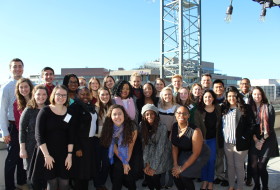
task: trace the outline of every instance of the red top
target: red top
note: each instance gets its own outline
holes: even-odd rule
[[[47,89],[48,93],[49,98],[55,86],[53,84],[49,85],[46,83],[45,85]]]
[[[19,129],[19,124],[21,113],[22,115],[23,110],[18,110],[18,106],[17,101],[16,99],[13,105],[13,109],[15,121],[16,127],[18,131]]]

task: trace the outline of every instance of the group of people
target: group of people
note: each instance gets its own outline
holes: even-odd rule
[[[136,189],[136,180],[143,179],[142,185],[151,189],[171,188],[175,184],[178,190],[195,190],[194,180],[198,178],[201,182],[201,190],[213,190],[213,183],[228,186],[228,190],[236,189],[241,190],[244,184],[245,175],[244,162],[248,156],[247,180],[253,178],[254,182],[254,190],[268,189],[268,181],[267,164],[270,158],[279,156],[277,140],[274,129],[275,113],[272,105],[270,105],[262,88],[256,86],[250,90],[250,80],[245,78],[240,81],[240,91],[234,86],[225,87],[223,81],[218,79],[213,82],[210,74],[204,74],[201,79],[201,83],[195,83],[190,87],[184,87],[182,75],[174,75],[171,80],[172,88],[165,85],[165,81],[159,78],[154,81],[143,84],[141,75],[135,72],[130,76],[130,81],[122,80],[115,81],[113,77],[109,75],[104,78],[103,85],[95,76],[87,82],[84,77],[78,77],[74,74],[67,74],[64,78],[62,85],[53,85],[54,70],[48,66],[43,69],[41,75],[45,83],[34,86],[30,80],[22,77],[24,66],[23,61],[17,58],[10,62],[11,79],[1,87],[0,96],[0,125],[3,135],[4,142],[8,145],[8,153],[5,163],[5,184],[7,190],[22,189],[28,189],[28,180],[34,190],[67,190],[71,187],[76,190],[89,190],[89,181],[92,180],[96,190],[107,190],[106,182],[109,175],[113,190],[121,190],[123,186],[131,190]],[[17,173],[17,185],[14,184],[15,169]]]

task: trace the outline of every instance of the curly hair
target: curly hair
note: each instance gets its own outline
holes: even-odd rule
[[[155,119],[153,125],[150,125],[145,116],[145,112],[142,117],[141,127],[141,131],[143,142],[144,147],[146,145],[147,145],[149,140],[153,134],[155,134],[158,128],[159,123],[160,119],[160,118],[154,111],[155,117]],[[149,131],[148,127],[151,127],[151,131]]]
[[[191,95],[189,87],[181,87],[178,91],[178,92],[175,99],[177,104],[184,106],[188,106],[194,102],[191,100],[191,96],[189,95]],[[180,90],[183,90],[181,89],[186,89],[188,92],[188,97],[185,103],[183,105],[183,103],[180,97]]]
[[[227,114],[230,108],[230,103],[228,101],[228,93],[233,92],[236,94],[237,103],[235,104],[237,104],[237,108],[241,111],[242,115],[246,115],[247,114],[246,112],[245,103],[242,96],[238,90],[235,86],[228,86],[226,90],[225,99],[222,106],[223,110],[222,108],[222,115],[223,115]]]
[[[122,145],[126,146],[133,141],[133,135],[135,123],[130,119],[123,106],[115,104],[111,106],[110,107],[108,111],[104,122],[102,131],[100,139],[101,143],[104,147],[109,147],[112,141],[113,135],[113,128],[114,124],[112,120],[112,111],[115,109],[121,109],[124,115],[123,130],[123,140]]]
[[[257,112],[257,107],[255,101],[253,99],[252,94],[254,90],[259,90],[261,93],[262,98],[261,103],[261,105],[266,104],[270,103],[269,102],[264,91],[261,87],[257,86],[256,86],[254,87],[253,87],[250,93],[249,99],[249,103],[255,113]]]
[[[22,83],[26,82],[29,86],[30,87],[29,98],[29,100],[32,96],[33,85],[30,79],[26,78],[22,78],[18,80],[16,84],[15,93],[18,107],[16,108],[19,110],[24,110],[27,104],[27,102],[23,95],[20,92],[19,87]]]
[[[98,116],[100,120],[101,119],[103,118],[105,113],[107,112],[109,108],[112,104],[112,100],[111,98],[110,91],[109,89],[105,87],[102,87],[98,89],[98,94],[97,99],[98,99],[97,103],[99,107],[99,112]],[[103,101],[101,101],[99,96],[100,96],[101,91],[107,91],[109,95],[109,100],[107,104],[106,105],[101,102]]]
[[[122,87],[123,89],[124,84],[127,84],[129,87],[129,93],[128,98],[133,97],[133,90],[131,85],[128,81],[124,80],[118,80],[120,81],[116,82],[113,88],[112,95],[113,93],[113,96],[121,97]]]
[[[204,109],[206,106],[203,100],[203,98],[206,93],[210,93],[212,95],[213,99],[212,105],[213,105],[217,104],[216,95],[213,90],[207,89],[206,89],[203,94],[202,97],[202,101],[199,102],[197,110],[198,109],[201,113],[205,110]]]
[[[71,77],[72,77],[76,78],[78,86],[80,86],[78,77],[74,74],[66,74],[64,77],[63,81],[63,85],[67,87],[68,88],[69,88],[68,85],[69,82]]]
[[[45,105],[48,100],[48,96],[49,98],[47,87],[45,85],[41,84],[42,85],[37,85],[33,88],[32,92],[32,96],[31,100],[27,103],[27,107],[30,108],[34,109],[38,108],[38,106],[35,99],[35,93],[39,90],[41,89],[46,91],[47,97],[47,98],[45,103]]]
[[[156,96],[157,92],[154,86],[151,82],[148,82],[144,84],[143,87],[143,89],[146,84],[147,84],[148,86],[149,84],[152,89],[151,100],[152,98],[153,102],[156,102]],[[145,96],[142,96],[142,98],[145,98]]]

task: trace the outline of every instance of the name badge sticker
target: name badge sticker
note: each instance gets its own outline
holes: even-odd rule
[[[67,113],[67,114],[64,119],[65,122],[68,123],[69,123],[70,120],[72,116],[71,115]]]
[[[194,107],[193,104],[190,104],[188,107],[190,110]]]

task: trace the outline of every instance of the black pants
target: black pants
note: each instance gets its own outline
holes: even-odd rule
[[[78,179],[74,180],[74,190],[88,190],[89,180],[81,180]]]
[[[148,186],[150,190],[155,190],[153,189],[160,190],[161,188],[161,184],[160,182],[161,176],[160,174],[152,176],[146,175],[145,173],[145,179],[147,182],[147,186]]]
[[[135,175],[134,177],[131,171],[126,176],[124,173],[123,165],[121,161],[115,156],[114,157],[114,163],[111,167],[111,169],[110,173],[112,184],[112,190],[121,190],[123,185],[126,186],[128,190],[136,190],[136,184]],[[132,167],[134,166],[129,166]]]
[[[96,164],[96,168],[97,172],[94,178],[94,185],[96,188],[104,186],[106,182],[109,172],[110,165],[109,163],[108,152],[108,148],[101,146],[99,138],[95,137],[94,137],[93,141],[94,141],[95,158]]]
[[[174,176],[174,182],[178,190],[195,190],[195,188],[193,180],[190,178],[183,177],[175,178]]]
[[[14,180],[15,173],[16,168],[17,170],[17,175],[16,173],[17,179],[17,184],[20,185],[26,184],[26,181],[27,177],[26,172],[23,168],[23,161],[19,156],[20,149],[19,146],[19,134],[15,124],[10,123],[8,128],[10,133],[11,140],[9,144],[8,145],[8,153],[7,157],[5,161],[5,182],[6,190],[14,190],[15,188]]]

